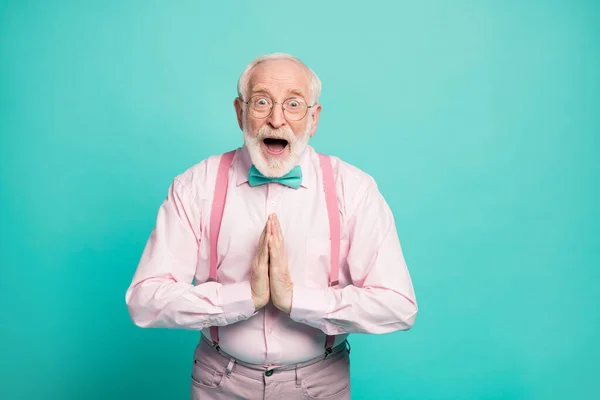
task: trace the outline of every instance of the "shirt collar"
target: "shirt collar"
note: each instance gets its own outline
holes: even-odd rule
[[[252,165],[251,157],[245,144],[238,150],[234,163],[234,170],[236,185],[239,186],[248,182],[248,173]],[[306,188],[310,187],[310,185],[314,180],[314,170],[311,161],[313,150],[311,146],[307,145],[301,156],[298,164],[302,171],[302,180],[301,187]]]

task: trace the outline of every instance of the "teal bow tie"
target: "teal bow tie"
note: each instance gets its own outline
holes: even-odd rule
[[[302,180],[302,171],[300,167],[296,166],[287,174],[281,177],[277,178],[268,178],[258,171],[254,165],[253,165],[248,173],[248,182],[252,187],[264,184],[271,182],[276,182],[290,187],[296,189],[300,187]]]

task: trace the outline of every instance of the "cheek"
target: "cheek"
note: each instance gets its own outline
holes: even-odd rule
[[[307,125],[305,120],[301,120],[303,121],[290,122],[290,126],[296,137],[300,138],[303,134],[305,130]]]
[[[246,121],[246,125],[247,129],[250,134],[255,135],[256,133],[261,127],[264,123],[264,121],[260,121],[255,119],[256,118],[249,117]]]

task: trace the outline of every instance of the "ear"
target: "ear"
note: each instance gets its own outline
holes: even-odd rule
[[[234,100],[234,107],[236,112],[238,123],[240,130],[243,130],[243,117],[242,102],[240,98],[236,97]]]
[[[314,110],[311,115],[312,121],[312,125],[311,130],[309,136],[313,137],[316,131],[318,125],[320,114],[322,107],[320,104],[316,104],[313,108]]]

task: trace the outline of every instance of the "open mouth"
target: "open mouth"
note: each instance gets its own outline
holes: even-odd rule
[[[263,142],[267,150],[270,154],[277,155],[282,154],[285,149],[288,145],[288,141],[284,139],[271,138],[267,138],[263,140]]]

